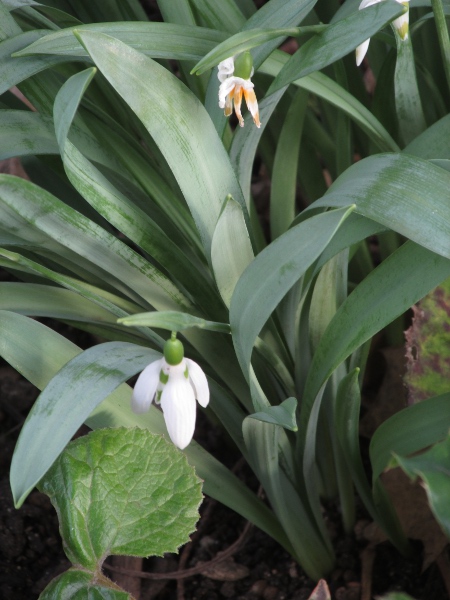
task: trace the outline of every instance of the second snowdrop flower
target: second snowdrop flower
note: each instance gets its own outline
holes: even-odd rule
[[[392,25],[395,29],[403,41],[408,38],[409,30],[409,0],[395,0],[404,6],[408,9],[405,13],[393,21]],[[370,38],[366,40],[356,48],[356,63],[358,67],[361,64],[367,52],[369,46]],[[359,11],[382,1],[384,0],[363,0],[359,7]]]
[[[219,107],[224,109],[224,113],[227,117],[232,114],[233,106],[241,127],[244,127],[244,120],[241,113],[242,96],[244,96],[247,106],[253,118],[255,125],[260,128],[259,111],[258,105],[254,89],[254,84],[250,81],[253,74],[253,60],[250,52],[246,51],[238,56],[237,58],[231,57],[218,64],[218,78],[221,83],[219,90]]]

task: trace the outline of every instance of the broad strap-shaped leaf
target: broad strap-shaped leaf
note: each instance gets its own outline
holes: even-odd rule
[[[244,374],[248,379],[251,354],[256,338],[273,311],[295,282],[300,278],[319,256],[347,216],[352,212],[353,207],[321,214],[294,227],[274,241],[271,245],[259,254],[242,275],[235,288],[230,309],[230,321],[235,349]]]
[[[258,46],[277,37],[296,36],[300,34],[303,29],[309,32],[310,28],[306,27],[305,28],[258,29],[246,29],[232,36],[220,44],[200,60],[190,73],[199,75],[214,67],[227,58],[234,56]]]
[[[152,312],[142,313],[132,315],[119,319],[118,322],[127,326],[143,326],[167,329],[170,331],[182,331],[194,327],[222,333],[231,333],[230,326],[225,323],[213,322],[185,313],[173,311],[156,311]]]
[[[396,514],[389,497],[382,486],[381,481],[374,482],[374,488],[375,494],[373,494],[367,478],[362,460],[359,441],[359,424],[361,395],[359,387],[359,369],[355,369],[343,378],[339,385],[335,409],[336,429],[340,444],[346,460],[347,466],[351,473],[354,483],[359,495],[370,515],[397,547],[403,550],[408,549],[408,543],[402,530]]]
[[[88,270],[95,265],[93,271],[108,281],[114,282],[113,286],[126,292],[128,286],[153,306],[160,309],[172,309],[187,308],[191,305],[180,293],[166,276],[138,254],[114,236],[106,231],[41,188],[25,180],[7,175],[0,175],[0,216],[5,226],[15,234],[30,242],[30,246],[53,250],[65,254],[65,248],[70,252],[65,255],[76,263],[78,257],[78,262]]]
[[[407,407],[392,416],[381,424],[374,433],[370,446],[370,456],[373,472],[373,481],[377,479],[385,469],[391,465],[393,454],[406,456],[422,450],[445,439],[450,429],[450,393],[446,393]]]
[[[365,131],[381,151],[399,151],[399,147],[377,118],[358,100],[333,80],[320,72],[315,72],[293,81],[293,84],[306,90],[318,96],[344,112],[358,125]],[[280,51],[274,51],[259,69],[263,73],[276,77],[289,59],[288,55]]]
[[[236,284],[246,267],[252,262],[254,255],[244,215],[241,206],[229,195],[225,201],[212,238],[211,253],[211,261],[217,286],[226,305],[229,306]]]
[[[108,22],[82,25],[65,29],[55,32],[41,32],[39,39],[16,53],[18,57],[41,54],[88,58],[89,54],[74,36],[72,31],[100,33],[106,34],[118,39],[155,59],[199,60],[215,46],[226,39],[226,34],[217,30],[199,27],[169,23],[123,22]]]
[[[224,200],[229,193],[245,209],[244,199],[225,150],[206,111],[197,98],[171,73],[154,61],[119,41],[103,34],[81,31],[77,33],[99,69],[147,128],[170,166],[188,204],[204,244],[206,256],[210,256],[211,238]]]
[[[280,427],[251,418],[245,418],[243,425],[244,439],[250,454],[251,462],[278,518],[282,524],[292,544],[292,554],[297,558],[308,575],[315,579],[320,579],[333,565],[333,554],[316,528],[309,512],[293,485],[279,465],[279,436],[283,432]]]
[[[177,240],[173,240],[139,207],[132,202],[79,151],[67,138],[74,117],[80,101],[88,85],[95,73],[96,69],[88,69],[71,77],[61,88],[55,100],[54,110],[55,128],[62,158],[68,178],[79,192],[105,219],[164,267],[167,272],[184,287],[204,310],[219,314],[223,308],[212,281],[205,270],[200,270],[197,264],[193,264],[177,245]]]
[[[13,156],[20,156],[30,154],[58,154],[58,148],[53,130],[53,123],[51,118],[39,115],[38,113],[21,110],[0,110],[0,160],[6,158]]]
[[[313,358],[306,383],[301,410],[299,430],[302,437],[306,434],[307,444],[305,451],[309,464],[313,464],[315,451],[317,423],[324,385],[335,369],[349,356],[376,333],[382,329],[405,311],[450,274],[450,261],[409,241],[392,254],[364,279],[341,306],[323,335]]]
[[[350,201],[356,205],[355,212],[387,226],[428,249],[450,259],[450,207],[448,201],[448,191],[450,187],[450,173],[426,160],[404,154],[379,154],[365,159],[355,164],[339,177],[322,199],[315,202],[311,208],[347,206]]]

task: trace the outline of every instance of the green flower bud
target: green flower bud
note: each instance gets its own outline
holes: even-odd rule
[[[181,341],[177,339],[172,335],[172,338],[165,342],[163,351],[166,362],[170,365],[174,366],[180,364],[183,359],[184,355],[184,349],[183,345]]]
[[[247,80],[250,79],[253,66],[253,59],[251,54],[249,51],[245,51],[236,58],[234,62],[234,76]]]

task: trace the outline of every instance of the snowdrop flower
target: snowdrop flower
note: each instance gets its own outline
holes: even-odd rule
[[[408,8],[408,10],[401,16],[394,20],[392,24],[403,41],[408,38],[409,28],[409,8],[408,6],[409,0],[395,0],[399,3]],[[361,64],[367,52],[370,40],[369,38],[356,48],[356,63],[358,67]],[[363,0],[358,8],[361,10],[384,0]]]
[[[237,58],[231,57],[218,64],[218,78],[221,83],[219,90],[219,107],[224,109],[224,113],[226,117],[231,116],[234,102],[234,109],[240,125],[242,128],[244,125],[244,120],[241,113],[242,94],[244,96],[247,106],[253,118],[255,124],[259,129],[260,125],[258,104],[254,90],[254,84],[250,81],[253,74],[253,60],[250,52],[246,51],[238,56]]]
[[[161,359],[151,363],[144,369],[138,379],[134,389],[131,401],[132,410],[136,413],[143,413],[148,411],[154,397],[157,404],[161,404],[167,429],[171,440],[178,448],[183,449],[191,442],[194,432],[196,417],[196,398],[202,407],[206,407],[209,402],[209,389],[207,380],[203,371],[197,363],[184,357],[184,348],[173,331],[171,339],[164,344],[164,355]]]

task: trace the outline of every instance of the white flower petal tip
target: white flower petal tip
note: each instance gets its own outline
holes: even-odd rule
[[[210,395],[208,382],[206,377],[203,371],[199,365],[195,362],[189,359],[185,359],[188,367],[189,378],[194,391],[195,397],[201,406],[205,408],[209,403]]]
[[[182,359],[178,365],[171,365],[163,358],[152,363],[145,368],[137,380],[132,397],[131,405],[134,412],[140,414],[148,411],[155,396],[159,398],[170,440],[180,449],[184,449],[191,441],[194,433],[196,418],[196,398],[202,407],[207,407],[210,397],[207,379],[203,371],[199,365],[190,359]]]
[[[149,364],[142,372],[137,381],[131,399],[131,407],[133,411],[139,415],[148,411],[155,395],[159,382],[159,374],[162,367],[162,359]]]
[[[364,42],[357,47],[356,50],[356,66],[360,66],[367,52],[369,46],[370,40],[370,38]]]

